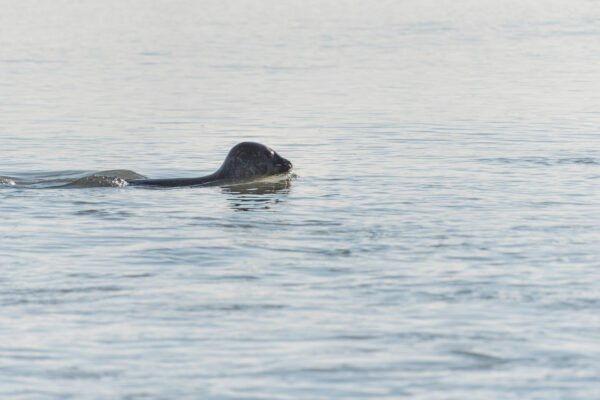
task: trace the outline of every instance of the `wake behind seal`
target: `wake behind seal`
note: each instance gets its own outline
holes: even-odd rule
[[[292,163],[278,154],[272,149],[266,145],[254,142],[243,142],[234,146],[229,152],[220,168],[212,174],[205,176],[193,178],[151,179],[140,179],[126,180],[129,185],[146,185],[164,187],[169,187],[203,185],[215,185],[232,183],[236,183],[278,175],[286,174],[290,173],[293,167]]]

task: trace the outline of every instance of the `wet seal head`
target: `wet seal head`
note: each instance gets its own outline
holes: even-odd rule
[[[126,180],[130,185],[148,185],[166,187],[204,185],[215,185],[244,182],[276,175],[282,175],[291,173],[293,167],[292,163],[279,155],[273,149],[266,145],[254,142],[243,142],[234,146],[229,152],[220,168],[214,173],[206,176],[194,178],[154,179],[140,179]]]
[[[268,146],[254,142],[243,142],[238,144],[231,149],[222,165],[216,173],[220,179],[227,179],[235,181],[245,180],[269,176],[289,173],[293,166],[291,162],[283,158]]]

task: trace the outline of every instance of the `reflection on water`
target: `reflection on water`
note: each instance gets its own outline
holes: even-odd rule
[[[221,189],[223,193],[228,194],[227,200],[228,200],[232,209],[236,211],[249,211],[262,209],[263,210],[270,209],[273,205],[284,201],[284,197],[288,195],[295,175],[276,180],[265,180],[248,183],[225,186]]]

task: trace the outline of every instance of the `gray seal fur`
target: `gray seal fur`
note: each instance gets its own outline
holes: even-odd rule
[[[212,174],[206,176],[194,178],[154,179],[140,179],[126,180],[131,185],[147,185],[163,187],[190,186],[199,185],[215,185],[247,181],[275,175],[286,174],[290,173],[293,167],[292,163],[279,155],[274,150],[267,146],[256,142],[243,142],[234,146],[229,152],[225,160],[219,169]]]

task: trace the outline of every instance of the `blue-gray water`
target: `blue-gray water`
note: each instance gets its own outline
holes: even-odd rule
[[[474,399],[588,399],[600,397],[600,27],[600,4],[595,1],[220,1],[2,1],[0,19],[0,399],[384,399],[413,398]],[[290,182],[234,187],[154,189],[134,187],[49,188],[105,171],[159,177],[199,176],[215,171],[232,145],[245,140],[265,142],[294,163],[296,176]]]

